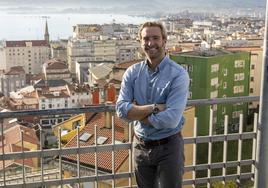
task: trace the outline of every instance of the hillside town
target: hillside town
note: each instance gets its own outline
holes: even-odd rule
[[[123,75],[128,67],[143,60],[145,56],[141,50],[138,37],[139,25],[114,23],[101,25],[95,24],[75,24],[72,29],[73,35],[68,39],[51,40],[49,23],[47,20],[44,24],[44,40],[3,40],[0,44],[0,107],[2,112],[13,111],[45,110],[88,107],[104,105],[115,105],[118,96]],[[239,17],[231,17],[205,16],[201,19],[196,19],[181,15],[180,17],[172,16],[158,19],[166,26],[168,34],[166,52],[171,59],[180,64],[188,71],[190,78],[190,90],[188,99],[209,99],[260,95],[262,63],[263,59],[263,43],[265,28],[265,19],[259,16]],[[32,151],[42,149],[61,147],[68,148],[76,146],[76,139],[80,140],[82,145],[94,145],[94,125],[97,127],[100,136],[97,141],[99,145],[112,143],[111,127],[113,118],[115,123],[115,139],[117,143],[124,143],[129,141],[129,133],[128,122],[118,118],[114,112],[95,113],[89,112],[88,113],[32,116],[4,119],[1,128],[4,134],[1,149],[6,153],[21,151]],[[239,120],[240,114],[244,114],[244,130],[253,130],[253,113],[258,112],[259,102],[245,103],[225,104],[212,106],[213,114],[213,134],[222,134],[224,130],[224,116],[229,115],[229,132],[235,133],[239,131]],[[188,107],[184,113],[187,121],[183,135],[194,136],[192,125],[196,116],[200,121],[200,125],[197,129],[197,135],[203,136],[209,134],[209,107]],[[6,176],[20,173],[22,165],[26,167],[26,172],[33,172],[41,168],[39,159],[32,158],[25,161],[19,160],[7,160],[4,165],[0,164],[0,175],[4,167]],[[72,177],[77,171],[75,155],[67,155],[61,158],[64,177]],[[128,170],[129,159],[127,150],[115,151],[115,171],[121,172]],[[94,174],[94,155],[81,154],[81,174]],[[103,152],[99,157],[99,169],[101,173],[112,172],[111,159],[111,152]],[[58,163],[59,157],[45,159],[44,165],[48,168],[59,168]],[[192,150],[188,148],[188,162],[192,163]],[[112,187],[110,183],[103,181],[102,187]],[[125,185],[125,180],[119,180],[117,185]],[[95,183],[85,183],[84,187],[91,187]],[[79,128],[80,132],[78,139],[75,131]],[[57,170],[51,172],[52,176],[57,176]],[[191,178],[191,174],[184,175]],[[20,136],[23,131],[24,137]]]

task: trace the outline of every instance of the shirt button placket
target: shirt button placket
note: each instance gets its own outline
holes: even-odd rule
[[[151,99],[152,95],[152,84],[153,86],[152,80],[150,80],[148,88],[148,95],[149,93],[148,98],[148,102],[151,103],[152,103],[152,97]]]

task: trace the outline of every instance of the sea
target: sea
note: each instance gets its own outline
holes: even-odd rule
[[[48,23],[48,27],[51,40],[66,39],[72,36],[72,32],[73,28],[76,24],[109,24],[113,23],[134,24],[140,24],[151,19],[147,17],[116,14],[78,14],[80,13],[72,14],[49,14],[45,15],[41,14],[11,14],[0,12],[0,40],[40,40],[44,38],[45,24],[46,20]]]

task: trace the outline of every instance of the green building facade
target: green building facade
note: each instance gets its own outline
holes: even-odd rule
[[[172,59],[182,66],[188,71],[190,78],[190,86],[189,99],[207,99],[231,97],[244,96],[249,96],[250,68],[250,53],[246,52],[232,52],[216,49],[210,49],[210,50],[187,52],[170,55],[171,60]],[[227,104],[208,106],[202,106],[196,107],[196,116],[198,119],[198,135],[207,135],[209,131],[209,120],[210,108],[213,108],[213,134],[218,134],[223,133],[224,118],[225,114],[229,116],[229,125],[228,123],[229,132],[237,132],[239,127],[239,114],[244,114],[244,122],[246,122],[248,111],[248,103],[238,103],[236,104]]]

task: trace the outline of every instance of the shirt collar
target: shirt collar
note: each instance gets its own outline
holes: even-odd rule
[[[165,64],[166,65],[168,58],[169,57],[165,56],[160,63],[161,64],[158,64],[154,72],[156,72],[156,73],[164,69]],[[151,72],[151,70],[148,65],[148,58],[145,62],[147,66],[148,70],[150,70]]]

